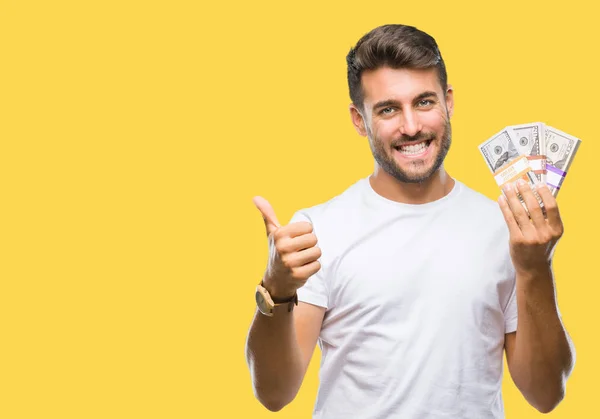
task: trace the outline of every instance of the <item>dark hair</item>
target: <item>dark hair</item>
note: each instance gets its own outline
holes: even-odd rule
[[[447,75],[445,65],[435,39],[426,33],[412,26],[396,24],[391,24],[378,27],[365,34],[349,52],[346,57],[347,65],[347,73],[350,96],[354,105],[362,110],[364,97],[361,82],[361,76],[364,70],[373,70],[383,67],[417,69],[437,68],[439,81],[445,93],[447,86]]]

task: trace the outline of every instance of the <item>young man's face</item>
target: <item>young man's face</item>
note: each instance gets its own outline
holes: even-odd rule
[[[453,102],[453,93],[450,87],[444,92],[439,82],[436,69],[420,70],[384,68],[371,71],[367,71],[362,74],[362,84],[364,96],[364,111],[361,116],[358,109],[351,105],[352,120],[360,134],[368,136],[372,152],[377,163],[386,172],[401,182],[414,183],[424,181],[440,168],[449,149],[451,141],[451,128],[449,119],[452,114]]]

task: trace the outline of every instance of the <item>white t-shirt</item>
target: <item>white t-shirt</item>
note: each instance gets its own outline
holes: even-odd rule
[[[508,229],[497,203],[456,180],[452,191],[442,199],[422,205],[403,204],[386,199],[373,190],[367,177],[359,180],[339,195],[324,203],[295,212],[291,222],[304,220],[312,223],[321,251],[321,269],[298,290],[299,300],[327,308],[318,343],[322,352],[319,389],[313,419],[422,419],[452,418],[469,419],[505,418],[501,389],[503,373],[503,349],[505,334],[516,330],[517,318],[514,269],[509,254]]]

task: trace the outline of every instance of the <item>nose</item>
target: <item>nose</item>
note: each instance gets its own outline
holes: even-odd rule
[[[421,131],[422,127],[418,115],[414,111],[410,110],[411,111],[406,111],[402,113],[400,126],[399,131],[400,129],[401,134],[412,137],[416,135],[417,133]]]

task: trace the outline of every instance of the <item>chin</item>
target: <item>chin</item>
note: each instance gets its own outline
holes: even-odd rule
[[[404,182],[407,183],[418,184],[423,183],[427,181],[433,176],[435,172],[425,172],[427,173],[411,174],[409,175],[411,176],[404,177]]]
[[[435,166],[437,159],[434,158],[433,161],[428,161],[426,162],[420,161],[409,164],[400,165],[395,159],[394,162],[394,166],[390,172],[390,170],[386,170],[389,174],[401,182],[414,184],[423,183],[432,178],[442,165]],[[416,171],[414,167],[412,167],[416,163],[418,164],[418,168]]]

